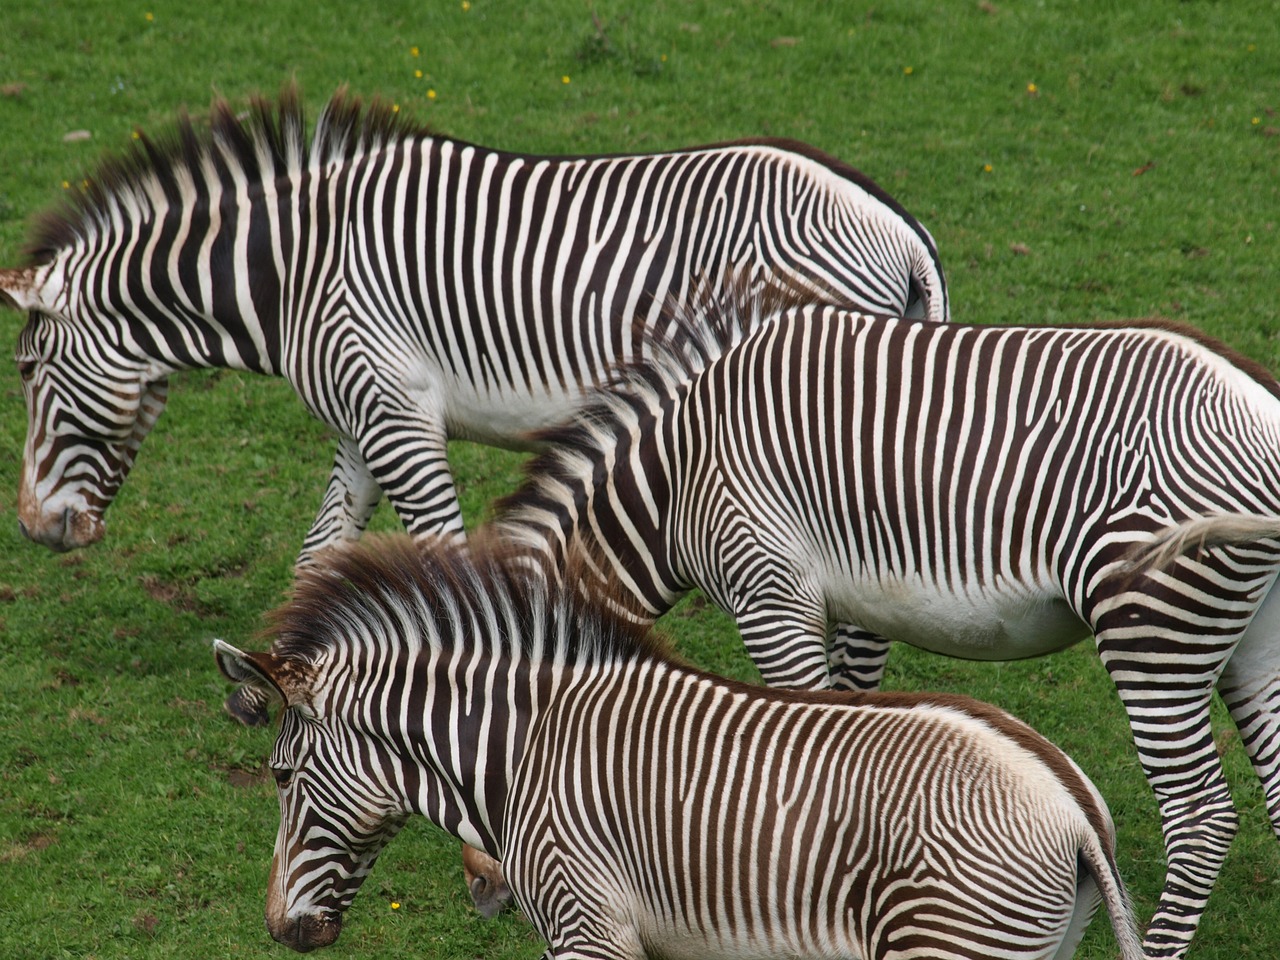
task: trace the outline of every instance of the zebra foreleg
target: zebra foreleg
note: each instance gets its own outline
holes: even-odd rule
[[[397,416],[385,415],[360,438],[360,452],[373,478],[388,498],[409,534],[415,538],[430,537],[454,538],[461,542],[465,537],[464,526],[453,477],[447,458],[447,436],[443,424],[425,414],[409,412]]]
[[[572,932],[548,938],[549,945],[542,960],[646,960],[649,956],[635,930],[629,927],[619,930],[605,930],[601,922],[575,923]]]
[[[735,606],[736,617],[746,650],[760,672],[763,682],[770,686],[797,689],[824,689],[831,685],[828,661],[826,621],[820,610],[812,610],[795,602],[757,598]]]
[[[882,637],[851,624],[837,624],[833,631],[829,661],[832,686],[838,689],[857,691],[877,691],[881,685],[890,649],[890,642]]]
[[[299,569],[312,563],[317,553],[326,548],[345,541],[355,541],[361,537],[382,495],[382,490],[366,465],[356,442],[347,436],[339,441],[325,494],[319,511],[305,539],[296,564]]]

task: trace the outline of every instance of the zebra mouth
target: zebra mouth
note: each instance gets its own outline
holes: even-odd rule
[[[56,514],[25,519],[19,517],[19,529],[23,536],[56,552],[60,553],[88,546],[102,539],[105,532],[105,524],[100,513],[92,511],[78,510],[69,507]]]
[[[268,929],[274,939],[298,952],[306,952],[333,944],[339,937],[342,925],[342,914],[325,912],[324,913],[304,915],[280,930],[274,929],[268,921]]]

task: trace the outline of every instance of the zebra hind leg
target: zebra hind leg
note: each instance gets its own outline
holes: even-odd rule
[[[1280,624],[1272,624],[1272,618],[1280,617],[1280,592],[1275,599],[1264,606],[1223,671],[1218,690],[1236,725],[1244,748],[1263,787],[1266,805],[1273,830],[1280,839]]]
[[[1186,953],[1239,825],[1213,737],[1209,711],[1217,659],[1207,654],[1205,638],[1163,636],[1166,652],[1157,664],[1150,659],[1148,645],[1132,656],[1125,642],[1141,631],[1097,630],[1098,649],[1125,706],[1142,768],[1159,804],[1167,859],[1165,884],[1143,944],[1148,958],[1181,958]],[[1224,659],[1233,645],[1229,640],[1219,645]]]
[[[837,624],[833,632],[829,660],[832,686],[839,689],[863,692],[878,690],[882,682],[891,642],[878,635],[861,629],[853,624]]]

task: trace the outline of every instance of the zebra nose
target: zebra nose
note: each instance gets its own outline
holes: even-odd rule
[[[298,952],[306,952],[330,945],[338,939],[342,925],[342,914],[333,912],[303,915],[283,929],[278,929],[267,919],[268,931],[274,939]]]

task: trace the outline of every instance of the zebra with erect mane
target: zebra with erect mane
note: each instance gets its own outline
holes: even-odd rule
[[[540,435],[553,445],[530,465],[526,484],[498,510],[497,525],[543,568],[583,544],[600,568],[580,571],[588,594],[599,592],[593,577],[621,585],[611,602],[637,622],[652,621],[695,586],[737,619],[746,647],[767,683],[793,687],[878,686],[890,639],[973,660],[1023,658],[1065,648],[1092,635],[1130,719],[1138,754],[1161,811],[1168,859],[1166,884],[1145,942],[1151,956],[1182,956],[1190,942],[1238,825],[1210,726],[1210,699],[1218,689],[1262,784],[1273,828],[1280,834],[1280,602],[1274,590],[1280,551],[1280,385],[1265,370],[1191,331],[1165,325],[1000,327],[902,322],[818,305],[787,305],[728,295],[673,332],[670,348],[624,372],[566,425]],[[1161,562],[1136,562],[1134,550],[1151,551]]]
[[[418,814],[502,860],[521,908],[547,942],[546,960],[641,960],[645,957],[929,958],[936,960],[1070,957],[1100,899],[1106,903],[1124,960],[1141,958],[1140,943],[1114,857],[1114,831],[1103,799],[1067,756],[1018,720],[984,703],[947,695],[799,693],[733,683],[681,665],[645,630],[510,561],[504,552],[482,543],[470,554],[451,544],[418,545],[401,536],[394,541],[336,551],[302,573],[294,596],[276,615],[271,651],[247,654],[218,641],[217,661],[231,680],[261,684],[286,705],[270,763],[279,788],[281,823],[269,878],[266,918],[271,936],[301,951],[333,943],[344,915],[380,852],[410,815]]]
[[[781,141],[753,141],[656,154],[541,158],[497,151],[432,135],[381,103],[367,107],[341,91],[326,106],[309,141],[297,92],[289,88],[276,106],[256,100],[243,119],[217,100],[207,131],[184,119],[169,143],[142,138],[132,155],[106,161],[64,208],[39,219],[27,247],[31,266],[0,272],[0,299],[30,313],[15,350],[29,415],[17,510],[25,535],[56,550],[85,546],[104,536],[104,515],[165,403],[169,375],[195,367],[226,367],[286,377],[310,412],[336,431],[339,446],[319,512],[302,545],[300,565],[339,540],[358,538],[384,492],[411,535],[462,534],[462,522],[445,448],[451,436],[520,448],[528,430],[558,422],[610,365],[639,355],[666,298],[683,299],[702,284],[743,272],[757,282],[815,291],[861,308],[947,318],[946,286],[930,234],[867,177],[809,147]],[[233,699],[228,706],[244,720],[262,720],[255,705]]]

